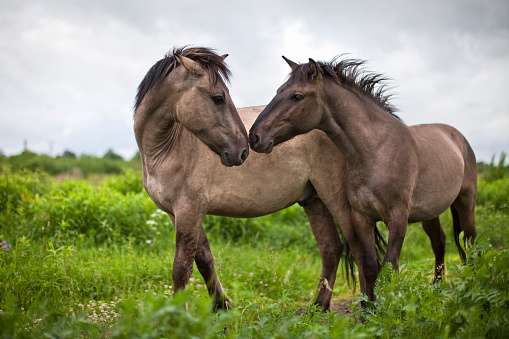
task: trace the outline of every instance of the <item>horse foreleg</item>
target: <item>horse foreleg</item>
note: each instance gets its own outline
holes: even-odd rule
[[[364,219],[364,217],[355,211],[352,211],[352,228],[348,233],[342,228],[343,232],[347,238],[347,240],[352,249],[353,253],[355,249],[354,257],[359,268],[359,278],[361,286],[361,292],[367,295],[368,299],[372,301],[375,300],[374,287],[379,271],[379,266],[376,253],[376,243],[374,230],[375,224]],[[365,307],[364,306],[364,302],[360,303]]]
[[[444,274],[444,265],[445,248],[446,236],[441,226],[440,222],[439,217],[426,221],[422,221],[422,226],[424,230],[430,239],[432,248],[435,256],[435,269],[434,282],[438,282],[442,281]]]
[[[207,287],[209,294],[215,298],[215,304],[214,309],[227,309],[232,300],[225,294],[222,286],[215,269],[214,258],[210,248],[208,240],[204,231],[203,227],[200,227],[200,235],[195,260],[199,271],[203,277]]]
[[[388,262],[390,262],[394,271],[398,273],[399,267],[399,259],[401,250],[404,240],[408,223],[408,214],[394,212],[386,223],[389,230],[389,233],[387,249],[383,262],[383,266]]]
[[[201,223],[204,217],[195,211],[179,210],[174,216],[170,215],[171,218],[175,226],[176,238],[176,249],[172,273],[174,288],[174,293],[184,289],[189,281],[193,271],[193,263],[195,260],[200,235]]]
[[[309,221],[314,236],[319,248],[322,262],[322,269],[319,286],[319,292],[314,304],[319,305],[324,311],[329,309],[333,292],[339,261],[342,255],[343,247],[341,240],[332,215],[320,199],[316,199],[310,204],[304,207],[305,212]]]

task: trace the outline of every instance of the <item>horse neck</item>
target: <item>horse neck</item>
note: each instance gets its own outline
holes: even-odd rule
[[[135,134],[143,164],[145,168],[151,168],[167,160],[172,154],[177,153],[179,149],[191,147],[186,145],[195,142],[199,139],[181,125],[183,124],[176,121],[175,109],[166,105],[161,105],[152,112],[142,110],[136,113],[135,122]]]
[[[328,118],[324,126],[324,130],[343,153],[347,161],[351,165],[364,164],[373,159],[373,153],[377,149],[390,137],[397,134],[403,128],[408,128],[401,121],[389,113],[384,111],[378,104],[364,94],[353,89],[347,89],[340,85],[335,84],[325,90],[326,104],[327,108],[326,115]]]

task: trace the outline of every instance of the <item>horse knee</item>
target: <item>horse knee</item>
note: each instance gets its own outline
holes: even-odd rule
[[[374,258],[366,258],[364,262],[364,267],[363,272],[365,283],[365,292],[369,300],[375,300],[374,290],[375,286],[375,283],[379,273],[377,260]]]
[[[338,256],[338,260],[340,259],[342,255],[344,250],[344,246],[343,242],[339,239],[334,245],[334,251],[337,255]]]
[[[214,258],[211,252],[210,251],[206,251],[198,250],[196,254],[195,261],[198,267],[213,267],[214,265]]]
[[[376,259],[372,258],[365,258],[364,263],[364,277],[366,281],[366,282],[370,282],[374,283],[376,280],[378,276],[379,271],[378,267],[378,263]]]
[[[189,281],[193,271],[192,263],[191,266],[187,265],[187,267],[183,265],[178,263],[174,263],[172,275],[175,291],[179,290],[184,289]]]
[[[343,252],[343,246],[342,242],[338,239],[340,241],[334,242],[333,242],[327,246],[322,250],[322,256],[323,256],[330,259],[336,261],[334,262],[339,262]]]

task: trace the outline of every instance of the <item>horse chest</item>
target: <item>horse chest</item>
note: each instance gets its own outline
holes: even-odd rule
[[[352,208],[360,212],[364,215],[374,220],[378,220],[383,219],[383,211],[385,210],[384,203],[380,198],[369,186],[360,184],[355,185],[355,182],[350,182],[348,186],[347,192],[347,196],[350,204]]]
[[[393,180],[392,175],[379,174],[375,171],[364,170],[352,170],[348,169],[347,172],[349,173],[346,184],[347,190],[347,195],[350,205],[356,210],[373,221],[386,220],[394,209],[398,209],[407,210],[410,201],[412,184],[403,180]]]

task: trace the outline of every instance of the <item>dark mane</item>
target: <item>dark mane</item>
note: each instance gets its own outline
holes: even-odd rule
[[[378,73],[366,72],[362,66],[367,62],[363,60],[353,59],[338,59],[343,55],[338,55],[330,62],[316,62],[323,76],[340,83],[355,89],[366,95],[376,102],[382,109],[398,118],[394,113],[398,110],[389,101],[393,95],[386,93],[387,89],[386,81],[390,79]],[[297,65],[299,66],[292,71],[291,77],[295,77],[300,80],[308,80],[309,74],[309,63]]]
[[[184,56],[193,60],[201,64],[208,72],[211,79],[214,83],[219,79],[217,78],[221,76],[228,82],[231,73],[227,65],[223,62],[223,58],[216,53],[213,49],[201,47],[189,47],[185,46],[180,48],[175,48],[170,52],[167,53],[164,58],[155,63],[149,70],[139,85],[135,99],[134,114],[136,114],[136,112],[146,94],[154,87],[158,85],[171,71],[180,65],[176,56]]]

